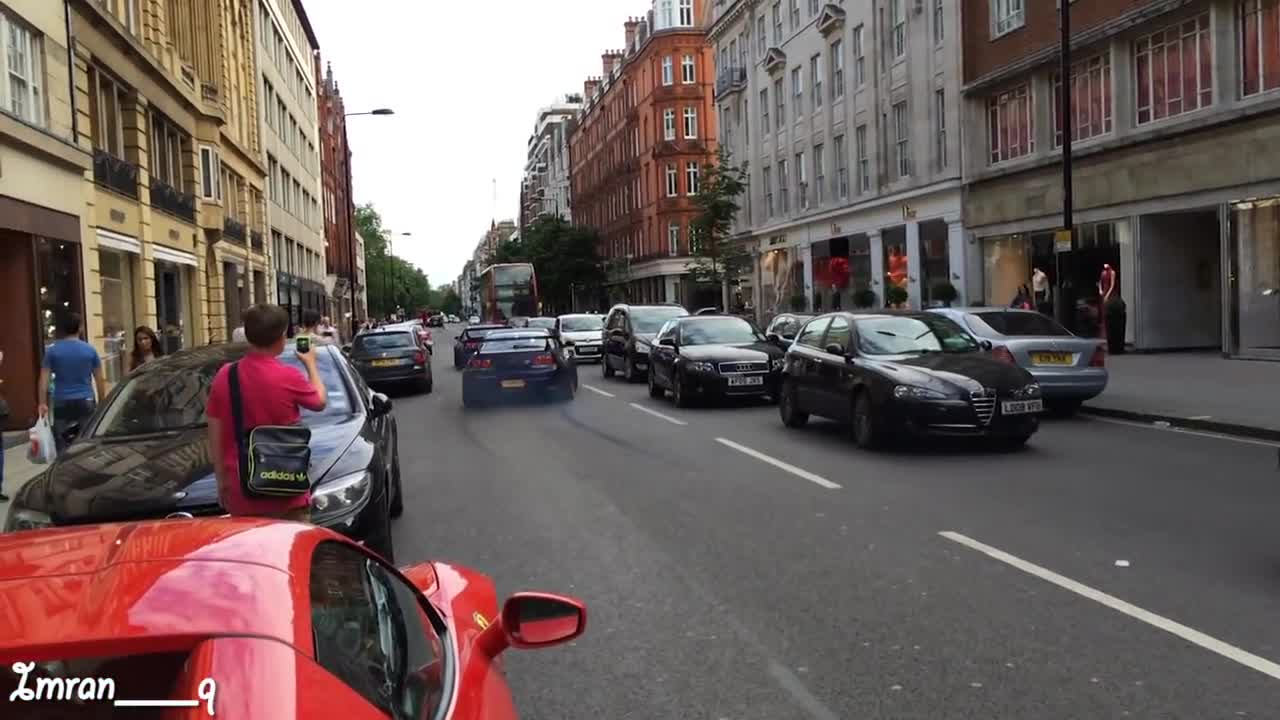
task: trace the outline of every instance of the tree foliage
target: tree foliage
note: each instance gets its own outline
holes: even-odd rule
[[[687,267],[696,281],[721,285],[734,282],[749,270],[751,263],[749,254],[733,236],[733,223],[740,210],[739,199],[747,188],[747,165],[734,165],[727,151],[722,145],[715,163],[704,167],[698,192],[693,199],[700,213],[690,223],[691,260]]]
[[[365,281],[370,315],[383,318],[401,307],[409,314],[422,309],[437,306],[442,296],[440,292],[432,288],[427,275],[411,263],[394,253],[394,242],[389,231],[383,225],[381,216],[370,203],[356,207],[356,228],[365,242]],[[402,238],[400,242],[411,242],[412,238]]]
[[[490,263],[528,262],[534,265],[540,297],[546,312],[565,312],[573,309],[573,295],[595,298],[599,295],[603,278],[602,263],[597,251],[599,237],[594,230],[570,224],[559,216],[542,216],[523,229],[519,235],[500,244],[486,261]]]

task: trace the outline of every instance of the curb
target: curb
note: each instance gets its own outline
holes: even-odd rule
[[[1142,422],[1167,424],[1171,427],[1209,432],[1226,435],[1280,443],[1280,430],[1259,427],[1219,421],[1194,419],[1148,412],[1124,410],[1094,406],[1085,404],[1080,411],[1090,415]]]

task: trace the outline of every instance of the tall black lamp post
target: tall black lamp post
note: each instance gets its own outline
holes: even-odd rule
[[[354,216],[352,212],[352,217],[348,218],[349,235],[348,239],[349,253],[349,282],[351,301],[351,334],[353,338],[358,330],[358,319],[355,311],[356,303],[357,268],[354,236],[356,232],[354,225]],[[347,143],[344,122],[344,146],[347,150],[347,164],[345,181],[347,193],[348,208],[343,208],[344,212],[354,208],[354,198],[352,192],[352,173],[350,163],[351,154]],[[378,108],[367,112],[345,113],[344,118],[369,115],[385,116],[394,115],[394,110],[387,108]]]

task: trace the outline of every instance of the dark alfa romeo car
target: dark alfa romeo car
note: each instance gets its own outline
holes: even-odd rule
[[[5,532],[49,527],[158,518],[216,516],[226,513],[218,503],[216,483],[208,451],[205,406],[212,379],[220,367],[245,355],[247,344],[223,344],[182,351],[150,363],[126,377],[77,431],[79,435],[45,472],[25,485],[14,498],[5,523]],[[335,346],[315,346],[317,365],[328,392],[327,408],[319,412],[302,411],[302,422],[311,428],[312,522],[361,541],[390,561],[394,561],[390,519],[403,512],[396,422],[387,396],[371,392]],[[303,368],[290,347],[280,360]]]
[[[1025,369],[991,358],[990,349],[946,317],[928,311],[872,314],[833,313],[811,320],[801,330],[786,356],[779,410],[783,424],[794,429],[804,425],[811,414],[849,423],[858,446],[874,450],[896,435],[956,435],[995,439],[1010,447],[1022,447],[1037,430],[1044,407],[1040,387]]]
[[[738,317],[718,315],[684,317],[670,320],[659,330],[650,357],[648,380],[650,397],[662,398],[669,389],[677,407],[687,407],[697,398],[713,400],[737,396],[776,396],[785,353],[765,338],[750,322]]]

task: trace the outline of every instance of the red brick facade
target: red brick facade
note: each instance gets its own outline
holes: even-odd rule
[[[345,126],[345,107],[331,68],[322,75],[318,53],[316,59],[316,77],[320,79],[317,96],[324,222],[325,228],[327,274],[335,275],[346,284],[355,274],[355,246],[353,223],[354,205],[350,194],[351,182],[350,153]]]

